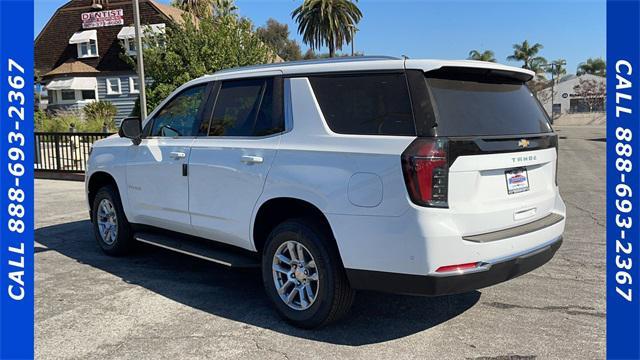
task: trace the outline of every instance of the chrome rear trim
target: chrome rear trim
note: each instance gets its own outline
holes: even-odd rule
[[[564,220],[564,216],[556,213],[552,213],[538,220],[529,223],[506,229],[497,231],[474,235],[466,236],[462,236],[463,240],[479,243],[483,243],[501,240],[526,234],[540,230],[558,223]]]

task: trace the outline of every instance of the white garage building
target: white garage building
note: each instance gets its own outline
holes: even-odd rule
[[[554,87],[553,112],[555,116],[572,113],[600,112],[605,111],[605,101],[606,95],[604,91],[590,95],[589,101],[585,100],[583,94],[576,93],[575,86],[580,84],[580,80],[591,80],[598,84],[602,84],[604,90],[606,86],[606,78],[590,74],[580,75],[581,76],[571,75],[562,78]],[[551,98],[551,86],[538,92],[538,98],[549,115],[552,113]]]

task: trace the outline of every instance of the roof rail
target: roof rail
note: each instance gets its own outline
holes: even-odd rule
[[[253,65],[226,69],[215,72],[214,74],[222,74],[239,71],[240,70],[252,70],[277,68],[302,65],[327,64],[345,62],[375,61],[386,60],[401,60],[401,58],[390,56],[347,56],[345,57],[333,58],[290,61],[280,63],[276,63]]]

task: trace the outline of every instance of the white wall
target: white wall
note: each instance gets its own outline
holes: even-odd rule
[[[578,76],[574,76],[564,81],[555,84],[554,91],[554,104],[561,104],[561,113],[564,114],[568,112],[570,108],[570,100],[577,97],[575,96],[574,87],[579,84],[579,79],[592,79],[601,82],[606,83],[606,78],[588,74]],[[541,101],[543,106],[549,115],[551,115],[552,108],[551,103],[551,89],[550,87],[541,91],[538,97]]]

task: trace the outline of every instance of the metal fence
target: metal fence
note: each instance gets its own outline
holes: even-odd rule
[[[88,159],[91,146],[95,141],[102,139],[110,135],[109,133],[61,133],[35,132],[35,145],[34,168],[36,171],[69,172],[77,173],[86,171],[86,164]]]

